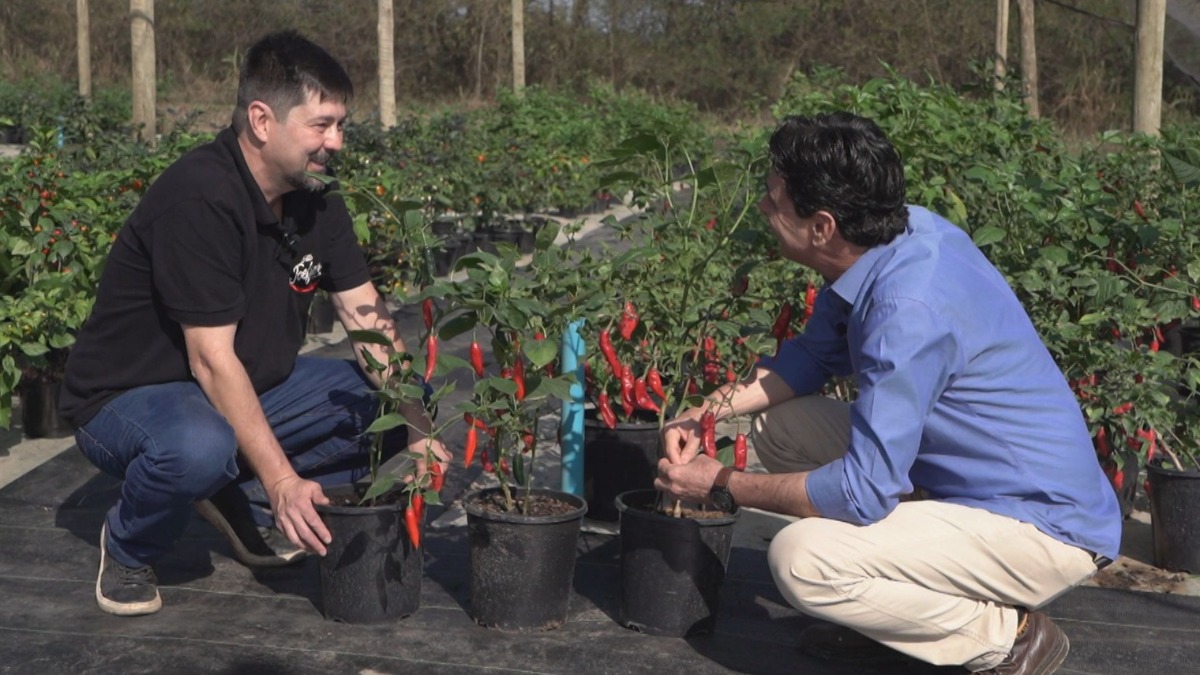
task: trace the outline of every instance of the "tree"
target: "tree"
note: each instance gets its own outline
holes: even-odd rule
[[[1160,130],[1163,74],[1163,55],[1166,9],[1166,0],[1138,0],[1136,26],[1134,107],[1133,118],[1133,132],[1157,136]]]
[[[395,125],[396,108],[395,85],[394,38],[395,26],[392,0],[378,0],[378,56],[379,100],[380,122],[386,129]]]
[[[156,95],[156,65],[154,27],[154,0],[130,0],[130,17],[132,52],[132,82],[133,122],[136,134],[152,147],[156,144],[156,122],[155,117]]]

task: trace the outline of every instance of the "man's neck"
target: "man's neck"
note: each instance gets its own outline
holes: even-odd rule
[[[243,133],[237,136],[238,143],[247,166],[250,172],[268,204],[277,217],[281,217],[282,205],[282,196],[292,188],[274,184],[270,177],[260,152],[260,146]]]

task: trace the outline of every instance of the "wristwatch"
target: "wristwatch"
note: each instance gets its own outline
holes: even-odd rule
[[[737,507],[734,499],[727,486],[730,477],[734,470],[732,467],[725,466],[720,469],[709,492],[709,497],[714,506],[723,511],[729,513],[734,512]]]

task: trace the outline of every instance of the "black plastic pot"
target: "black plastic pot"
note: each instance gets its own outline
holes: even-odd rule
[[[348,623],[375,623],[398,619],[411,615],[419,609],[423,562],[422,550],[413,547],[403,524],[404,502],[377,506],[315,506],[332,536],[326,556],[319,559],[320,584],[323,614],[328,619]],[[335,500],[342,496],[359,494],[352,485],[327,489],[326,495]]]
[[[709,519],[671,517],[654,512],[658,492],[654,490],[636,490],[617,496],[617,507],[620,512],[620,623],[628,628],[656,636],[681,637],[712,632],[715,627],[720,591],[726,574],[734,527],[740,512]]]
[[[1147,494],[1150,506],[1154,565],[1167,570],[1200,574],[1200,470],[1179,471],[1151,464],[1147,467],[1148,481]]]
[[[312,299],[309,312],[308,334],[322,334],[332,332],[336,313],[331,299],[323,292],[317,292]]]
[[[585,412],[584,429],[584,498],[588,504],[588,517],[598,521],[617,522],[620,515],[615,504],[616,497],[624,492],[652,488],[660,455],[660,431],[657,420],[632,423],[618,423],[616,429],[611,429],[595,416],[595,410]]]
[[[587,505],[580,497],[556,490],[534,489],[531,494],[552,497],[572,506],[569,512],[551,516],[527,516],[496,512],[482,507],[481,500],[497,492],[500,488],[488,488],[466,496],[462,501],[468,516],[471,580],[471,616],[478,624],[507,631],[522,632],[556,629],[566,622],[574,569],[578,536]]]
[[[58,413],[58,390],[61,382],[56,379],[35,378],[23,380],[18,388],[23,433],[26,438],[59,438],[71,435],[73,431],[69,424]]]
[[[438,276],[445,276],[451,273],[457,260],[466,254],[467,243],[470,237],[453,235],[443,240],[439,248],[432,250],[434,274]]]

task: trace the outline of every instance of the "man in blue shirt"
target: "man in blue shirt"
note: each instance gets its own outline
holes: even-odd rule
[[[780,591],[799,610],[830,622],[807,629],[801,639],[810,653],[837,658],[871,658],[891,649],[930,663],[1003,674],[1054,673],[1068,653],[1068,638],[1038,609],[1089,577],[1118,554],[1121,527],[1118,503],[1095,458],[1088,431],[1072,392],[1011,288],[961,229],[923,208],[905,205],[903,168],[899,155],[874,122],[846,113],[787,119],[771,138],[767,193],[760,203],[784,257],[817,271],[826,281],[804,333],[787,342],[746,381],[728,385],[666,426],[658,487],[681,499],[753,507],[801,517],[773,539],[768,558]],[[753,444],[769,474],[735,473],[699,453],[700,417],[706,410],[725,417],[755,412]],[[854,376],[858,396],[849,404],[817,395],[833,376]]]

